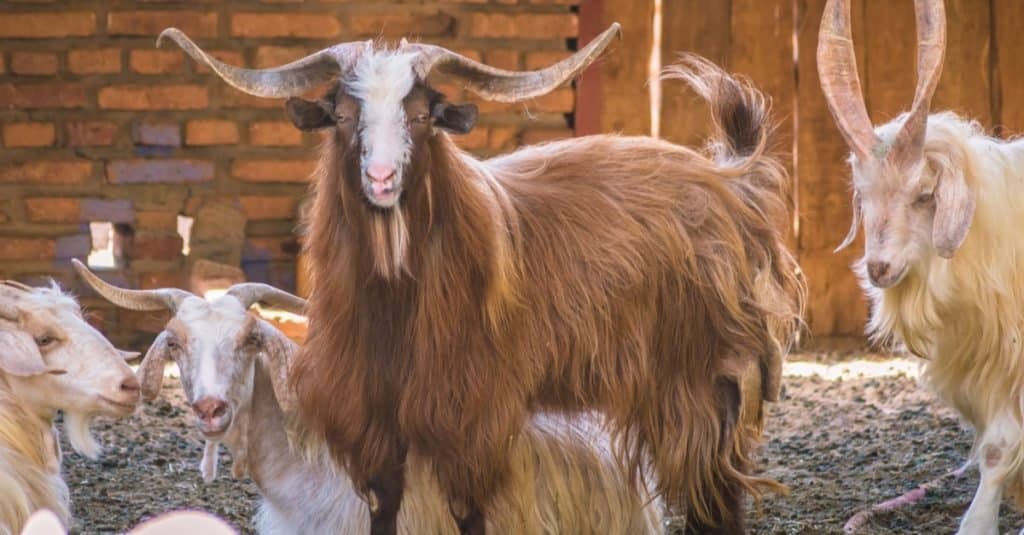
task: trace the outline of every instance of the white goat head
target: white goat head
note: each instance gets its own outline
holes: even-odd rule
[[[112,286],[99,278],[78,261],[74,261],[75,267],[86,282],[102,296],[117,306],[134,310],[170,310],[175,314],[148,351],[138,372],[141,379],[143,396],[151,400],[159,393],[165,363],[171,359],[178,365],[186,396],[196,418],[196,426],[207,440],[218,441],[231,430],[236,414],[244,413],[251,400],[255,359],[260,358],[274,369],[278,369],[277,349],[269,341],[277,338],[273,326],[248,312],[249,307],[256,302],[263,302],[299,314],[305,309],[305,300],[265,284],[255,283],[235,284],[222,295],[208,300],[180,289],[128,290]]]
[[[832,114],[852,153],[854,215],[849,233],[837,250],[847,247],[855,238],[862,218],[865,232],[865,254],[861,262],[871,283],[880,288],[890,287],[900,282],[909,270],[930,255],[950,258],[965,240],[974,211],[974,194],[966,182],[959,151],[927,150],[926,138],[930,103],[941,74],[946,38],[946,23],[942,0],[915,0],[918,44],[918,82],[911,110],[877,129],[872,127],[861,92],[851,34],[849,0],[828,0],[819,33],[818,66],[822,87]]]
[[[422,183],[406,183],[411,179],[423,179],[424,167],[423,146],[437,132],[467,133],[474,125],[478,115],[475,104],[455,105],[447,103],[443,95],[430,87],[426,78],[433,72],[445,74],[486,99],[503,102],[518,102],[548,93],[576,75],[594,61],[620,31],[616,23],[573,56],[542,70],[518,72],[493,68],[439,46],[403,42],[394,50],[376,46],[372,41],[337,44],[282,67],[260,70],[243,69],[225,64],[208,55],[176,28],[167,29],[159,36],[170,38],[196,60],[208,66],[231,86],[252,95],[273,98],[290,97],[285,109],[294,124],[302,130],[334,129],[345,153],[346,176],[356,181],[368,203],[384,211],[394,207],[405,189],[430,187]],[[339,78],[340,82],[319,102],[311,102],[296,98],[313,88]]]
[[[140,400],[140,386],[131,369],[124,361],[137,355],[115,349],[109,341],[86,321],[77,302],[54,285],[50,288],[33,288],[8,280],[0,285],[0,383],[31,410],[49,421],[58,410],[64,410],[70,442],[75,450],[91,458],[98,456],[99,448],[89,431],[90,421],[97,416],[123,417],[133,413]]]

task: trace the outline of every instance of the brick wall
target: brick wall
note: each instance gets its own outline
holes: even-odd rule
[[[103,277],[118,284],[143,288],[173,285],[195,289],[197,277],[232,277],[231,265],[241,268],[247,278],[294,290],[296,257],[295,218],[313,162],[318,136],[295,131],[285,120],[278,101],[253,98],[229,88],[174,47],[154,48],[155,37],[164,27],[177,26],[220,59],[234,64],[263,67],[286,63],[336,42],[381,36],[392,40],[405,36],[445,46],[500,68],[538,68],[565,57],[575,46],[577,19],[574,0],[354,1],[299,1],[277,0],[226,2],[37,0],[0,3],[0,276],[38,284],[50,276],[81,294],[99,322],[118,344],[138,347],[163,323],[159,316],[118,311],[87,295],[70,270],[69,258],[86,258],[92,245],[89,222],[115,222],[120,263]],[[567,87],[525,105],[482,104],[480,126],[459,141],[467,148],[485,154],[506,151],[520,144],[571,135],[575,91]],[[190,255],[183,256],[177,216],[194,217]],[[456,88],[444,87],[454,101],[468,98]]]

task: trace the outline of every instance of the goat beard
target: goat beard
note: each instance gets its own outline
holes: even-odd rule
[[[406,271],[406,261],[409,244],[409,234],[403,210],[400,205],[395,205],[392,209],[385,211],[378,211],[372,214],[369,229],[369,239],[373,257],[375,271],[385,279],[390,279],[398,276],[402,271]]]
[[[90,414],[78,412],[65,412],[65,426],[69,441],[73,449],[77,452],[92,460],[96,460],[101,452],[101,446],[95,439],[91,432],[91,424],[94,417]]]

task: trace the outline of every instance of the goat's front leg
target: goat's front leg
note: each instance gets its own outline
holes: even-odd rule
[[[371,518],[371,535],[397,535],[397,519],[404,493],[405,477],[405,465],[404,458],[390,468],[371,478],[367,484],[367,497]]]
[[[998,534],[998,517],[1007,471],[1014,455],[1012,449],[1018,447],[1022,438],[1020,427],[1010,415],[1003,415],[991,423],[981,439],[978,453],[980,457],[978,464],[981,475],[979,486],[968,510],[961,522],[958,535],[989,535]]]

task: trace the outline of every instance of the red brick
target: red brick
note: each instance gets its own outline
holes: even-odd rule
[[[79,200],[75,198],[47,197],[25,198],[25,210],[29,221],[35,223],[77,223],[79,219]]]
[[[91,12],[69,12],[63,11],[52,13],[30,12],[22,13],[5,13],[0,19],[0,38],[61,38],[90,36],[95,34],[96,22],[95,14]]]
[[[315,162],[306,160],[235,160],[232,165],[232,176],[240,180],[250,182],[307,182],[315,167]]]
[[[203,86],[179,84],[177,85],[155,85],[151,86],[131,85],[108,86],[100,89],[98,97],[99,107],[106,109],[137,110],[178,110],[207,108],[208,102],[207,89]]]
[[[27,75],[51,75],[56,73],[58,69],[58,62],[56,54],[47,52],[27,52],[17,51],[11,53],[11,71],[16,74]]]
[[[193,120],[186,123],[186,136],[185,134],[186,145],[193,146],[224,145],[238,143],[238,132],[236,124],[234,122],[223,120]]]
[[[522,145],[529,145],[548,141],[573,137],[573,131],[567,128],[561,129],[531,129],[524,130],[522,138]]]
[[[176,288],[181,287],[182,280],[182,276],[180,272],[175,271],[173,272],[145,272],[139,274],[139,289]]]
[[[3,135],[5,147],[34,147],[53,146],[55,139],[55,131],[53,123],[41,122],[25,122],[21,123],[8,123],[3,126]]]
[[[49,239],[19,238],[4,237],[0,237],[0,260],[49,260],[55,257],[56,245],[55,240]]]
[[[305,47],[289,46],[259,46],[256,51],[254,66],[256,68],[264,68],[275,67],[286,64],[299,59],[308,55],[313,51]]]
[[[517,14],[495,13],[474,13],[468,25],[470,36],[484,38],[550,39],[557,37],[576,37],[578,33],[578,21],[576,15],[571,13],[553,14]]]
[[[565,59],[572,54],[568,51],[535,51],[526,53],[525,68],[529,70],[535,70],[545,68]]]
[[[453,34],[454,19],[451,15],[441,12],[430,13],[406,11],[402,12],[381,14],[354,14],[346,18],[349,25],[349,30],[353,36],[377,36],[394,37],[417,36],[441,36]]]
[[[85,161],[32,161],[32,162],[0,164],[0,183],[65,184],[85,184],[92,175],[92,163]]]
[[[66,138],[66,144],[71,147],[96,146],[108,146],[113,144],[116,138],[118,131],[118,124],[105,121],[82,121],[67,123],[65,128]]]
[[[177,218],[178,214],[176,212],[160,211],[137,211],[135,215],[136,227],[142,229],[146,229],[150,231],[167,231],[174,232],[177,228]]]
[[[85,94],[83,86],[77,83],[15,84],[0,84],[0,108],[16,109],[53,108],[77,108],[85,105]]]
[[[236,13],[231,16],[230,29],[231,35],[237,37],[292,37],[315,38],[333,38],[339,35],[341,28],[340,24],[335,16],[325,13]]]
[[[257,146],[289,146],[300,145],[302,142],[302,132],[290,123],[281,121],[263,121],[250,124],[249,131],[249,144]]]
[[[486,52],[485,61],[488,65],[499,68],[509,70],[519,70],[519,52],[515,50],[490,50]]]
[[[68,51],[68,66],[70,71],[76,74],[109,74],[121,72],[121,50],[114,48],[109,48],[105,49],[81,49]]]
[[[183,241],[180,235],[173,233],[157,233],[142,230],[133,237],[131,247],[128,253],[129,257],[135,259],[164,260],[173,260],[179,257],[182,253]]]
[[[298,201],[297,197],[289,196],[243,196],[239,199],[248,220],[291,219],[296,216],[296,208]]]
[[[181,72],[184,61],[183,53],[177,51],[151,50],[132,50],[129,59],[129,63],[133,71],[144,74],[163,74]]]
[[[575,107],[575,91],[570,87],[564,87],[547,94],[534,99],[529,106],[540,112],[554,112],[567,113],[573,111]]]
[[[169,27],[176,27],[193,38],[212,37],[217,36],[217,26],[218,18],[216,13],[206,13],[191,11],[123,11],[107,13],[107,34],[112,35],[126,35],[143,36],[156,39],[160,32]]]
[[[117,160],[108,162],[106,166],[106,177],[108,182],[114,184],[167,183],[208,182],[214,180],[214,167],[211,162],[199,160],[169,160],[145,159],[143,160]]]

